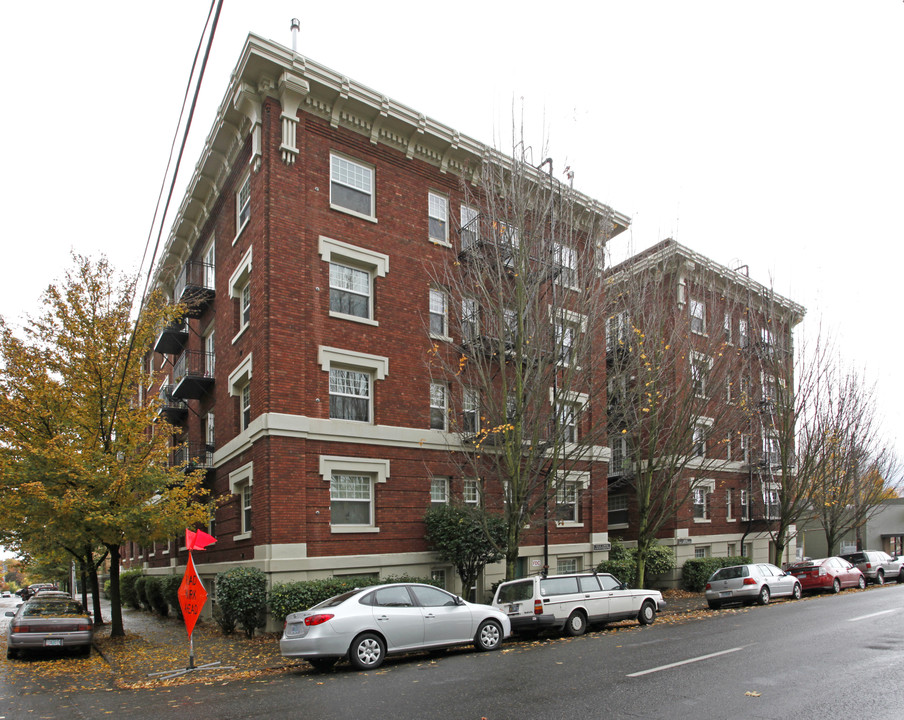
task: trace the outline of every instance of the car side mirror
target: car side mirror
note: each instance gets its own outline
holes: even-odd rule
[[[460,596],[456,596],[455,599],[455,603],[457,606],[461,606],[465,604],[465,601]]]
[[[628,586],[626,582],[622,582],[619,587],[620,590],[627,590],[628,588]]]
[[[10,617],[14,617],[15,615],[15,613],[11,611],[6,611],[5,614],[5,616]]]

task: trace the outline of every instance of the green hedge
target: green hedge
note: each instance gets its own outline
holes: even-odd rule
[[[138,599],[135,585],[137,581],[142,576],[142,572],[139,568],[125,571],[120,574],[120,595],[122,604],[139,610],[141,605]]]
[[[289,614],[307,609],[327,599],[352,589],[393,582],[413,582],[439,586],[437,582],[429,578],[414,578],[405,575],[380,578],[358,577],[332,577],[323,579],[276,584],[269,593],[268,606],[271,613],[276,620],[282,620]]]
[[[620,580],[629,584],[633,584],[636,577],[636,549],[625,547],[616,539],[612,544],[609,554],[609,559],[598,564],[596,571],[610,573]],[[674,557],[672,548],[660,545],[654,545],[650,550],[645,565],[645,581],[672,570],[674,566]]]
[[[217,603],[225,618],[241,626],[247,637],[252,638],[256,629],[265,624],[267,603],[266,576],[260,569],[252,567],[239,567],[217,574],[216,587],[216,595]]]
[[[743,556],[735,556],[731,557],[714,557],[689,559],[682,565],[682,588],[692,592],[702,592],[710,576],[717,570],[724,567],[750,563],[750,558]]]
[[[160,576],[161,588],[165,600],[169,606],[172,614],[178,618],[182,619],[182,612],[178,597],[178,590],[183,579],[181,575]]]
[[[169,604],[164,592],[164,585],[168,578],[164,576],[147,576],[144,588],[144,592],[150,609],[156,614],[162,616],[168,616],[169,612]]]

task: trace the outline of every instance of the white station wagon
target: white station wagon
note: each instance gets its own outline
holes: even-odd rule
[[[583,635],[588,625],[636,618],[643,626],[654,622],[656,615],[665,605],[661,592],[654,590],[630,589],[609,573],[584,573],[543,577],[537,576],[500,583],[498,587],[492,605],[508,615],[513,633],[530,634],[546,629],[559,630],[570,636]]]

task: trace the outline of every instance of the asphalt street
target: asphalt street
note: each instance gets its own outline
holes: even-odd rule
[[[0,709],[0,718],[101,718],[223,720],[254,718],[471,718],[478,720],[538,718],[789,718],[842,717],[899,718],[904,700],[904,586],[888,586],[865,592],[847,591],[841,594],[747,609],[721,611],[706,618],[589,634],[578,639],[552,638],[535,642],[509,642],[501,652],[482,654],[465,648],[433,656],[422,654],[391,659],[378,671],[356,672],[345,665],[328,674],[311,673],[306,664],[246,680],[177,686],[158,685],[146,690],[103,690],[54,696],[52,690],[16,696],[14,688],[0,688],[3,697],[12,697],[15,716]]]

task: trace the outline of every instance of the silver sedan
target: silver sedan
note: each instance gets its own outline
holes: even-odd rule
[[[746,603],[756,602],[761,605],[766,605],[772,597],[780,597],[784,596],[799,600],[802,591],[800,582],[792,575],[769,563],[757,563],[720,568],[710,577],[705,588],[705,596],[710,608],[717,609],[724,604],[741,602]]]
[[[92,618],[79,603],[69,598],[38,595],[19,606],[16,612],[9,611],[4,614],[11,618],[8,630],[7,658],[12,659],[23,651],[55,648],[64,649],[71,648],[86,656],[90,654],[94,630]]]
[[[282,656],[307,659],[316,669],[326,670],[345,656],[356,669],[367,670],[379,667],[387,654],[399,653],[469,644],[481,651],[497,650],[511,631],[510,622],[505,614],[490,606],[470,603],[446,591],[428,585],[403,583],[374,586],[352,590],[329,599],[307,610],[288,615],[280,644]]]

